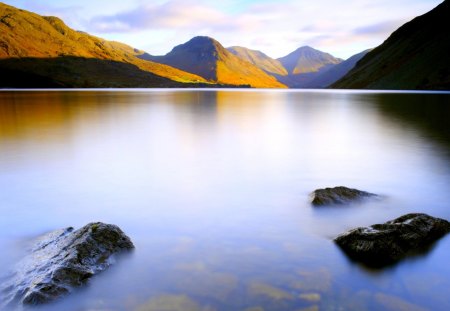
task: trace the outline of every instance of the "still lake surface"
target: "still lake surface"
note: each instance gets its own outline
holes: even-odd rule
[[[69,226],[78,228],[93,220],[118,224],[136,245],[136,250],[90,281],[87,286],[43,310],[182,310],[186,311],[239,310],[450,310],[450,235],[439,240],[430,251],[381,270],[372,270],[351,261],[334,245],[332,238],[351,228],[384,222],[410,212],[423,212],[450,220],[450,93],[251,90],[75,90],[71,91],[0,91],[0,275],[4,275],[26,251],[27,241],[45,232]],[[315,189],[339,184],[384,195],[384,200],[342,207],[312,208],[308,195]]]

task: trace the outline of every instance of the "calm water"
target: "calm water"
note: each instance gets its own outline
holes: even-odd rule
[[[275,91],[218,91],[155,90],[151,91],[84,91],[0,92],[0,274],[4,275],[24,252],[28,241],[41,233],[68,226],[80,227],[92,220],[118,224],[134,241],[136,250],[105,272],[92,279],[89,285],[44,310],[96,310],[201,311],[226,310],[450,310],[450,235],[442,239],[426,254],[406,260],[395,266],[381,270],[371,270],[348,260],[334,244],[331,238],[351,228],[389,220],[409,212],[419,212],[450,219],[450,94],[411,93]],[[385,195],[385,200],[339,208],[313,209],[307,195],[314,189],[339,184]]]

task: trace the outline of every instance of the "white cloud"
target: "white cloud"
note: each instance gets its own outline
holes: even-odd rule
[[[187,0],[172,0],[159,5],[155,4],[146,4],[127,12],[106,16],[98,16],[92,19],[91,26],[94,30],[106,32],[135,31],[141,31],[149,29],[155,30],[166,29],[190,29],[194,30],[205,27],[212,28],[219,26],[226,26],[229,17],[216,9],[206,5],[200,5],[197,1]]]

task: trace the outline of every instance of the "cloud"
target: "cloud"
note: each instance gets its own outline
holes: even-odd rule
[[[29,5],[27,9],[33,12],[37,12],[42,15],[47,16],[56,16],[60,18],[67,24],[72,27],[78,28],[83,24],[80,20],[80,13],[82,10],[81,6],[76,4],[62,5],[57,7],[44,3],[32,1]]]
[[[161,5],[149,4],[138,7],[133,10],[123,13],[107,16],[102,16],[94,17],[91,21],[91,25],[97,32],[122,32],[141,31],[147,29],[153,29],[155,30],[163,28],[178,29],[184,29],[188,28],[194,30],[206,27],[222,27],[227,24],[228,16],[218,10],[191,0],[184,1],[178,0],[171,0]]]
[[[395,30],[400,26],[405,23],[405,20],[388,20],[390,21],[385,21],[378,23],[373,24],[360,27],[354,29],[353,32],[356,35],[384,35],[387,33],[391,33]]]

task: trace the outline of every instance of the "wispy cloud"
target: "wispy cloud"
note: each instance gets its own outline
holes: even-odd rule
[[[384,21],[382,22],[355,28],[353,31],[354,34],[359,35],[384,35],[387,33],[392,32],[392,30],[397,28],[401,25],[405,23],[407,20],[390,20],[388,21]]]
[[[94,17],[91,21],[91,25],[96,31],[105,32],[118,32],[141,31],[148,29],[156,30],[161,28],[180,29],[184,29],[188,28],[194,30],[206,27],[220,27],[226,25],[228,20],[228,16],[212,7],[202,5],[195,1],[190,0],[186,1],[178,0],[172,0],[160,5],[154,4],[148,4],[140,6],[127,12],[106,16],[100,16]]]

